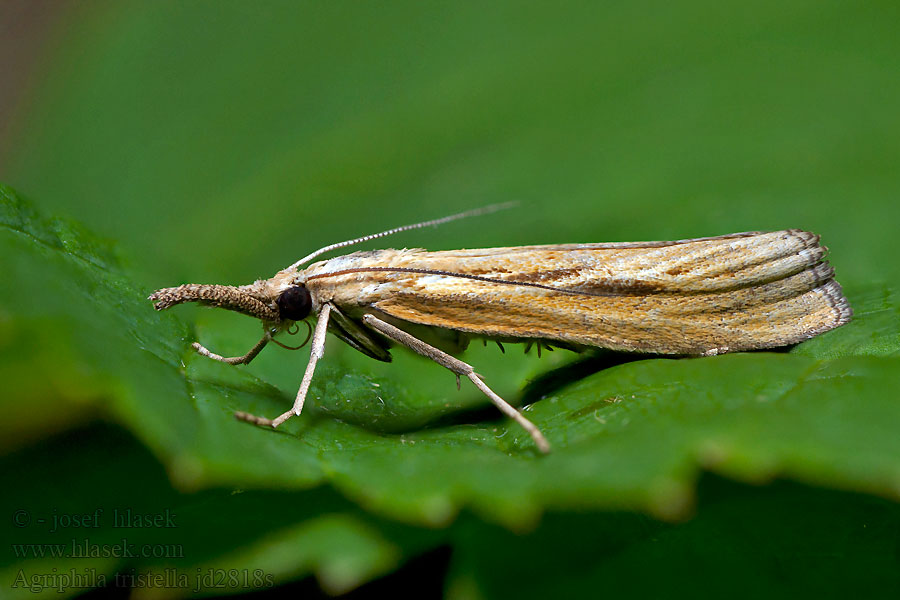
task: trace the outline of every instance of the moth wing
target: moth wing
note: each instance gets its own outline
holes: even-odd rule
[[[796,343],[848,322],[852,311],[833,277],[833,269],[824,261],[825,249],[818,244],[818,237],[803,231],[744,234],[671,242],[617,245],[613,244],[547,246],[470,251],[422,254],[414,268],[433,270],[428,274],[404,274],[403,281],[370,305],[393,319],[433,327],[447,328],[487,337],[555,340],[621,350],[674,354],[702,354],[775,347]]]

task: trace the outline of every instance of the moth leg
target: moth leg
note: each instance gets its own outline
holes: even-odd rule
[[[259,425],[268,426],[275,428],[290,418],[301,413],[317,362],[323,356],[325,340],[331,305],[325,302],[319,312],[311,346],[311,355],[293,406],[290,410],[272,420],[242,412],[236,412],[235,417],[240,420]]]
[[[239,357],[226,357],[213,353],[202,345],[196,342],[192,344],[192,348],[199,354],[217,361],[223,362],[232,365],[248,364],[256,357],[272,338],[269,332],[266,332],[262,339],[244,355]]]
[[[550,445],[538,428],[515,408],[504,400],[489,388],[475,372],[473,367],[428,344],[392,325],[370,314],[366,314],[362,318],[365,323],[389,338],[434,361],[455,373],[458,377],[462,375],[467,377],[505,414],[514,420],[529,433],[540,451],[544,453],[549,453]]]

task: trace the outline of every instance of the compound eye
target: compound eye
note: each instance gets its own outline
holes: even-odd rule
[[[277,304],[280,316],[282,320],[303,320],[310,314],[312,307],[312,301],[310,293],[305,286],[300,285],[289,288],[280,295],[277,300]]]

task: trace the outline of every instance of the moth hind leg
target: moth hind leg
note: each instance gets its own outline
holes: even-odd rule
[[[387,337],[434,361],[459,376],[465,376],[492,401],[494,405],[528,432],[541,452],[548,453],[550,449],[549,443],[538,428],[515,408],[490,389],[484,382],[471,365],[459,360],[400,329],[370,314],[365,314],[362,318],[366,324]]]

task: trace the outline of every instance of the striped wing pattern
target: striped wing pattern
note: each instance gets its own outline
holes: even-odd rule
[[[782,346],[802,341],[847,322],[852,313],[816,235],[798,229],[773,232],[753,232],[670,242],[572,244],[434,252],[415,250],[387,250],[357,253],[318,263],[305,270],[311,291],[328,297],[346,312],[376,312],[400,325],[404,322],[502,339],[541,339],[614,349],[670,354],[708,354]]]

